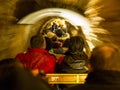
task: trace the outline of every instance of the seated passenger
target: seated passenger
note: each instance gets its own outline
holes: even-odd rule
[[[82,37],[78,36],[73,36],[75,37],[71,37],[68,44],[68,49],[65,54],[65,56],[61,57],[60,58],[58,62],[59,64],[57,68],[58,70],[55,72],[62,73],[86,73],[87,71],[86,69],[88,58],[84,51],[83,52],[84,45],[84,41]]]
[[[89,73],[86,79],[85,84],[81,85],[80,85],[66,89],[67,90],[120,90],[120,53],[119,49],[115,45],[109,44],[103,44],[105,45],[101,45],[94,48],[91,54],[91,56],[89,62]]]
[[[37,36],[34,36],[32,37],[30,42],[31,46],[32,47],[27,49],[29,50],[25,53],[21,53],[16,56],[16,60],[17,58],[23,65],[25,69],[28,69],[32,71],[32,70],[36,70],[37,71],[38,69],[38,72],[44,71],[46,73],[54,73],[55,70],[53,69],[55,69],[56,61],[55,57],[52,55],[46,50],[45,51],[46,45],[45,38],[41,35]]]
[[[71,74],[75,73],[73,74],[87,73],[87,66],[88,58],[84,51],[83,52],[84,45],[84,41],[82,37],[78,36],[73,36],[75,37],[71,37],[68,44],[68,49],[65,54],[65,56],[60,57],[58,61],[58,65],[56,67],[56,72],[59,73],[71,73],[69,74],[73,73]],[[59,85],[61,89],[63,89],[68,87],[75,86],[71,84],[72,85]]]
[[[23,68],[21,65],[21,63],[16,60],[11,58],[6,58],[8,59],[2,59],[4,60],[0,61],[0,90],[53,90],[53,88],[47,83],[41,79],[42,80],[39,80],[35,77],[29,72],[24,69]]]

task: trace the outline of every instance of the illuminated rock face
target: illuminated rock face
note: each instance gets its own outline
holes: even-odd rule
[[[7,58],[14,58],[18,52],[22,52],[25,51],[28,46],[29,42],[29,29],[26,29],[31,26],[27,25],[29,26],[21,25],[11,25],[9,26],[8,24],[8,26],[1,28],[0,29],[0,59]]]
[[[120,7],[119,9],[120,4],[120,0],[0,0],[0,60],[7,57],[15,57],[15,55],[19,52],[25,51],[29,44],[30,37],[38,32],[39,27],[41,28],[44,23],[48,21],[52,17],[48,17],[44,18],[38,22],[33,25],[18,25],[17,22],[22,18],[29,14],[38,10],[39,10],[47,8],[63,8],[67,9],[72,10],[85,16],[90,20],[91,26],[93,30],[88,35],[88,39],[91,38],[89,41],[90,42],[95,45],[96,45],[107,42],[111,42],[117,44],[119,47],[120,45],[120,39],[119,41],[120,36],[120,32],[119,28],[120,24]]]

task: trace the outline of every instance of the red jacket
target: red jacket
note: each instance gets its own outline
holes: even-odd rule
[[[48,52],[47,50],[36,48],[29,48],[27,52],[25,53],[21,53],[16,56],[17,59],[20,60],[20,61],[26,69],[35,70],[33,69],[38,69],[40,72],[42,70],[46,73],[54,73],[55,69],[56,61],[55,57]]]

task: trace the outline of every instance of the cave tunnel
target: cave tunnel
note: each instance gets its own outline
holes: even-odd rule
[[[119,41],[120,36],[120,32],[119,28],[120,24],[120,16],[119,18],[120,12],[120,7],[119,9],[120,1],[118,0],[98,0],[100,1],[94,0],[1,0],[0,3],[0,60],[6,58],[11,57],[15,57],[17,53],[27,51],[25,50],[29,47],[29,43],[31,36],[35,35],[40,32],[41,32],[48,27],[47,25],[54,21],[61,21],[59,22],[65,21],[69,28],[68,30],[71,30],[70,27],[73,27],[81,30],[81,35],[84,36],[84,40],[85,40],[87,44],[86,45],[88,55],[94,46],[104,43],[113,43],[119,46],[120,46],[120,39]]]

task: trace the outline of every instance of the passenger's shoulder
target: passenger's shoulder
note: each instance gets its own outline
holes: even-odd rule
[[[118,85],[87,85],[81,84],[79,85],[65,89],[66,90],[120,90],[120,86]]]

